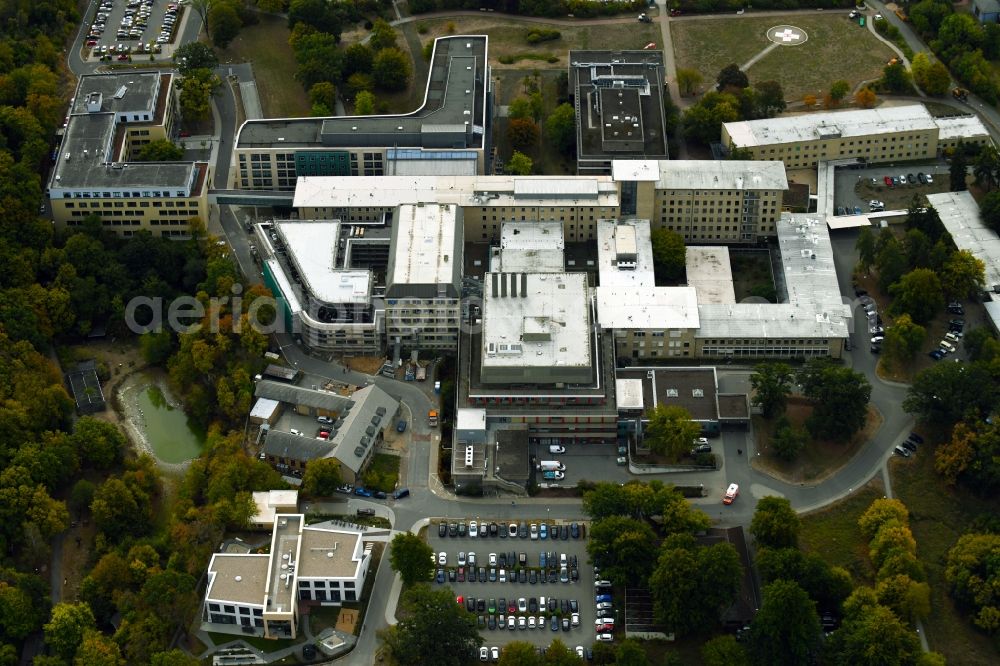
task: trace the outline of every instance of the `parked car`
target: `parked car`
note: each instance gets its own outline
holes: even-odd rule
[[[894,186],[893,178],[889,176],[884,176],[884,181],[886,185],[887,186],[891,188]]]
[[[396,425],[396,428],[397,432],[401,433],[405,432],[405,431],[407,427],[407,422],[404,420],[399,420]]]
[[[478,525],[477,521],[470,521],[468,527],[468,537],[474,538],[478,536]]]
[[[563,454],[566,450],[564,446],[558,445],[549,445],[548,450],[549,448],[549,453],[558,454]]]
[[[724,496],[723,501],[724,504],[728,505],[732,504],[735,500],[739,493],[739,486],[735,483],[731,483],[728,487]]]
[[[368,498],[372,497],[372,492],[362,487],[355,488],[354,493],[357,496],[368,497]]]
[[[964,307],[958,302],[952,302],[948,304],[947,309],[948,312],[953,314],[964,315]]]
[[[406,488],[401,488],[396,490],[393,494],[393,499],[397,500],[410,496],[410,491]]]
[[[924,443],[924,438],[915,432],[910,432],[908,439],[912,440],[918,444]]]
[[[907,174],[907,182],[912,185],[913,184],[917,184],[917,179],[914,174],[910,173],[911,174]]]
[[[946,354],[939,349],[935,349],[927,353],[933,360],[938,361],[942,359]]]
[[[894,449],[894,454],[904,457],[908,457],[911,455],[908,450],[900,446],[896,446]]]
[[[929,184],[933,184],[933,175],[928,173],[926,176],[926,183]]]
[[[917,179],[920,184],[926,184],[927,180],[926,175],[922,172],[918,172],[917,175]]]

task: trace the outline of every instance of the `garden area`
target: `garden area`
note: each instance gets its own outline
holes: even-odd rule
[[[880,78],[885,63],[894,55],[890,48],[880,41],[866,29],[847,19],[846,14],[838,12],[821,15],[806,15],[742,18],[674,21],[670,25],[677,67],[698,70],[703,80],[701,90],[712,89],[718,72],[731,62],[741,66],[771,44],[766,35],[767,29],[781,23],[788,23],[804,30],[809,37],[805,43],[794,46],[778,46],[745,71],[752,82],[774,80],[780,83],[788,101],[800,101],[807,93],[822,98],[833,82],[845,79],[853,88],[863,81]]]
[[[400,456],[381,453],[375,453],[369,466],[362,476],[365,487],[371,490],[379,490],[389,493],[395,490],[399,474]]]
[[[868,553],[868,544],[858,527],[858,519],[869,507],[873,501],[884,496],[884,489],[881,478],[877,477],[850,495],[826,508],[802,516],[799,540],[802,551],[819,554],[829,565],[841,567],[850,572],[856,583],[871,583],[874,579],[874,573]]]
[[[754,251],[730,251],[730,261],[736,302],[740,302],[749,297],[764,298],[772,303],[776,302],[776,292],[772,274],[770,256],[768,252]]]

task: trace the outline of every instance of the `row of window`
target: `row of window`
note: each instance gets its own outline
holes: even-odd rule
[[[118,201],[110,202],[106,201],[102,202],[94,202],[91,204],[82,201],[80,202],[67,202],[63,205],[67,209],[74,209],[78,204],[80,209],[117,208],[121,208],[125,207],[132,208],[148,208],[151,206],[154,208],[183,208],[187,207],[196,208],[199,204],[195,201],[167,201],[163,202],[155,201],[151,202],[145,201],[128,201],[122,202]]]

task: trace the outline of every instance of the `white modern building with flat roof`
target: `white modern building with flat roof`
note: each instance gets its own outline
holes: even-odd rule
[[[457,347],[461,312],[461,293],[463,240],[461,210],[454,204],[431,204],[405,204],[398,207],[393,218],[390,253],[386,281],[386,338],[389,343],[411,349],[452,350]]]
[[[736,299],[730,255],[728,247],[722,246],[687,246],[686,251],[686,272],[687,284],[696,290],[699,304],[736,304]]]
[[[600,286],[621,288],[650,287],[655,286],[654,267],[649,220],[635,218],[623,220],[599,220],[597,245]]]
[[[556,220],[529,222],[506,222],[502,224],[499,245],[491,248],[490,265],[490,272],[563,272],[565,268],[565,243],[562,224]]]
[[[237,627],[242,632],[270,638],[297,638],[300,602],[317,602],[321,605],[338,605],[359,600],[371,558],[370,548],[366,548],[360,530],[320,525],[306,527],[304,514],[291,513],[275,515],[270,554],[214,554],[208,566],[208,579],[202,611],[202,620],[207,630],[233,632]]]

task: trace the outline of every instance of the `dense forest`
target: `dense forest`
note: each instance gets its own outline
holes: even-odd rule
[[[259,287],[242,290],[233,260],[206,234],[200,221],[192,219],[191,240],[173,241],[143,233],[126,240],[104,232],[96,219],[65,235],[40,215],[43,183],[75,82],[63,64],[63,48],[74,36],[80,16],[73,0],[0,0],[0,518],[0,666],[20,663],[22,656],[42,665],[194,664],[198,662],[173,646],[198,609],[197,581],[225,528],[243,526],[251,511],[249,491],[285,487],[278,473],[242,452],[240,437],[224,434],[244,418],[267,339],[248,326],[237,334],[229,324],[245,317],[255,298],[268,293]],[[57,360],[61,350],[97,332],[139,347],[148,361],[167,367],[173,386],[208,432],[204,456],[193,462],[183,479],[164,480],[151,459],[136,456],[117,426],[95,417],[77,418]],[[207,307],[213,299],[244,292],[237,312],[219,298],[219,331],[206,326],[187,333],[150,333],[139,339],[125,326],[126,305],[136,296],[162,299],[164,306],[179,295],[193,295]],[[52,541],[78,519],[93,523],[93,542],[78,543],[89,555],[78,595],[52,606]]]

